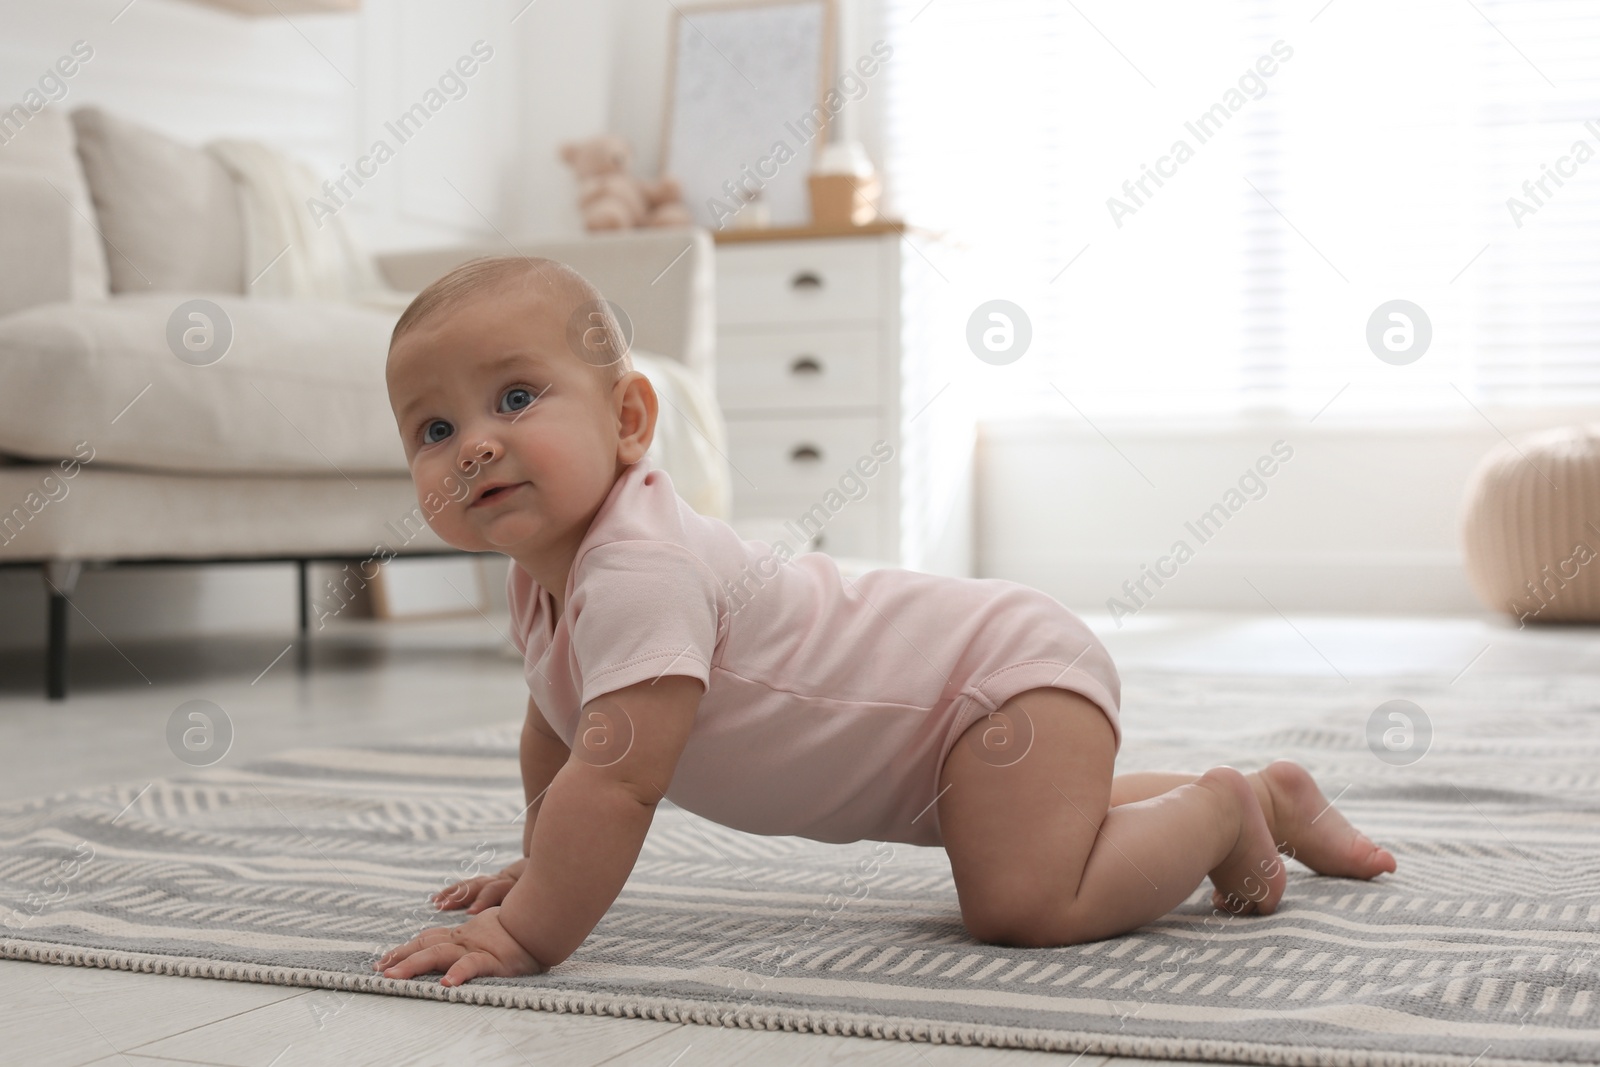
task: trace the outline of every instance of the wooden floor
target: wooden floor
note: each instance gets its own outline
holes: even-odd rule
[[[338,1065],[468,1063],[478,1067],[537,1064],[696,1067],[752,1063],[936,1066],[1074,1064],[1075,1056],[496,1009],[382,996],[0,961],[0,1062],[33,1065]],[[188,770],[165,747],[166,719],[186,699],[208,698],[228,711],[236,733],[227,760],[249,761],[286,748],[400,737],[519,720],[527,698],[517,659],[504,638],[505,621],[386,625],[350,621],[317,637],[311,673],[296,673],[293,653],[278,659],[293,633],[209,639],[195,644],[101,644],[74,651],[72,694],[63,704],[43,700],[39,655],[0,654],[0,750],[8,756],[0,801],[116,780],[140,782]],[[1086,616],[1124,671],[1144,666],[1201,671],[1362,675],[1419,672],[1454,678],[1468,672],[1600,671],[1600,629],[1571,627],[1521,630],[1491,619],[1142,613],[1118,630],[1104,617]],[[1101,1067],[1106,1057],[1081,1056],[1080,1067]]]

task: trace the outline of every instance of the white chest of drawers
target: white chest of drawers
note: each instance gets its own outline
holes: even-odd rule
[[[962,576],[972,575],[972,425],[956,403],[939,403],[938,391],[951,380],[943,370],[964,339],[923,339],[915,328],[913,291],[922,285],[923,263],[908,263],[901,233],[891,231],[859,235],[760,240],[721,238],[716,247],[717,323],[716,390],[727,424],[733,487],[733,525],[747,538],[787,542],[793,551],[820,550],[845,560]]]

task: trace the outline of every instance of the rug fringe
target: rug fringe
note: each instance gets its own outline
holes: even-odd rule
[[[533,987],[510,987],[470,984],[448,988],[435,983],[320,970],[86,948],[12,939],[0,943],[0,959],[398,996],[491,1006],[762,1030],[775,1030],[944,1044],[1131,1057],[1244,1063],[1283,1067],[1548,1067],[1551,1061],[1302,1046],[1294,1047],[1203,1039],[1162,1039],[1128,1035],[1106,1040],[1009,1027],[847,1013],[819,1014],[799,1008],[719,1010],[713,1003],[690,1000],[661,1000],[648,1005],[604,994],[546,992]]]

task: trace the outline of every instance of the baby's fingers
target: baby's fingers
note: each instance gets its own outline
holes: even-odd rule
[[[487,883],[489,876],[478,876],[474,878],[458,882],[435,893],[431,899],[439,910],[453,910],[471,903],[478,895],[483,885]]]
[[[501,903],[515,884],[515,879],[495,879],[481,887],[468,910],[469,914],[474,914]]]
[[[444,927],[434,927],[422,931],[414,938],[384,953],[374,964],[374,970],[382,970],[406,958],[442,942],[452,941],[452,928]]]
[[[382,974],[387,978],[408,979],[420,974],[436,971],[448,971],[468,950],[455,942],[445,941],[420,950],[385,968]]]
[[[499,961],[489,953],[484,951],[469,951],[452,965],[441,980],[441,985],[448,986],[460,985],[475,977],[484,976],[498,976],[503,974],[503,968]]]

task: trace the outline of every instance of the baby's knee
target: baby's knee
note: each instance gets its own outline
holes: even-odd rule
[[[1078,915],[1056,886],[1045,892],[1026,897],[1012,897],[1002,902],[989,903],[960,901],[963,924],[974,939],[992,945],[1021,948],[1058,948],[1104,939],[1103,923],[1094,923],[1091,917]]]

